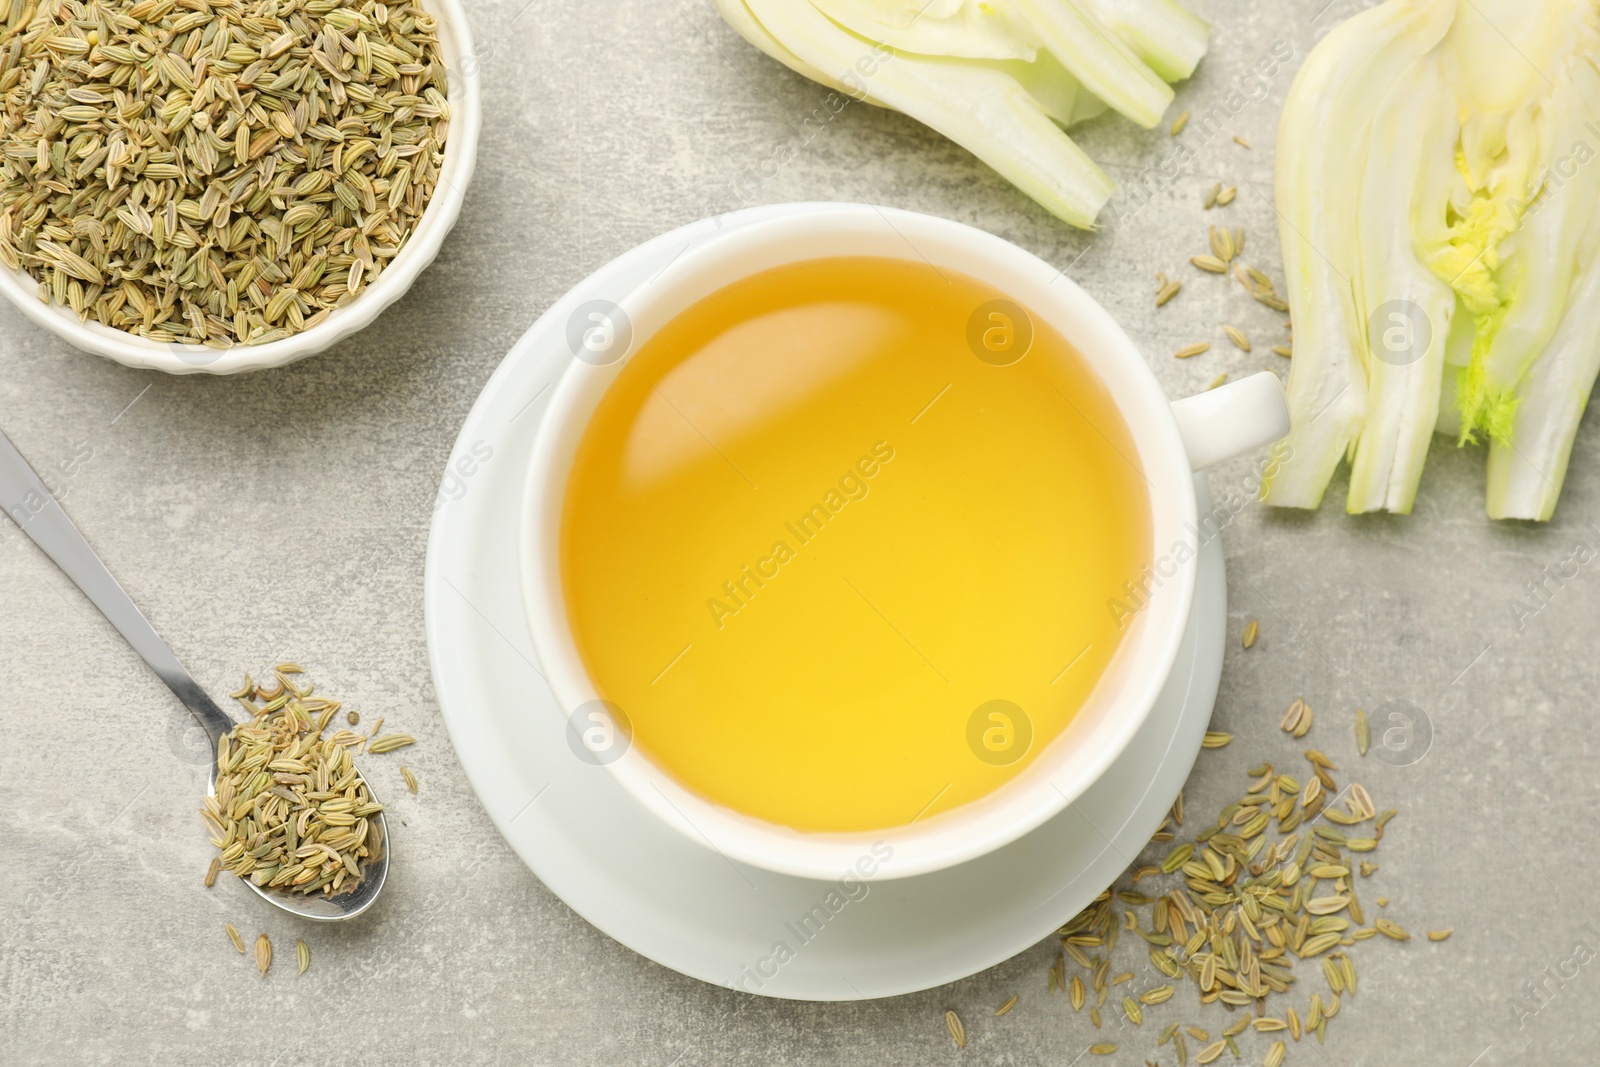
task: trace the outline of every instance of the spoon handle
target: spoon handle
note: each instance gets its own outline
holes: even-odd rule
[[[214,746],[234,726],[233,722],[200,687],[124,591],[17,448],[0,431],[0,504],[11,518],[89,598],[202,725]]]

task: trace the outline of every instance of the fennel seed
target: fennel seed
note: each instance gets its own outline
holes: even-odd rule
[[[1219,257],[1212,255],[1197,255],[1190,258],[1191,264],[1200,269],[1211,273],[1222,274],[1227,273],[1227,263]]]
[[[1310,718],[1310,710],[1303,699],[1296,699],[1288,708],[1280,720],[1280,729],[1287,733],[1297,736],[1296,732],[1302,720]]]
[[[1019,999],[1019,994],[1014,994],[993,1013],[996,1018],[1005,1015],[1015,1006]]]
[[[1214,731],[1207,731],[1202,742],[1202,747],[1206,749],[1216,749],[1226,746],[1232,739],[1232,735],[1226,732]]]
[[[967,1044],[967,1035],[962,1021],[954,1010],[947,1010],[944,1017],[947,1029],[955,1044],[959,1048],[964,1049]]]
[[[410,792],[413,794],[418,794],[418,784],[414,773],[408,767],[400,766],[399,771]]]
[[[1208,231],[1208,242],[1213,254],[1217,260],[1224,264],[1228,264],[1234,259],[1235,253],[1231,235],[1225,227],[1220,229],[1213,224]]]
[[[1428,931],[1426,935],[1427,939],[1432,942],[1441,942],[1448,939],[1453,932],[1453,928],[1444,928],[1444,929]]]
[[[1170,136],[1176,137],[1181,133],[1188,123],[1190,116],[1190,112],[1186,110],[1180,114],[1172,124],[1170,128]]]
[[[413,744],[415,740],[410,734],[390,734],[372,741],[367,747],[368,752],[375,754],[382,754]]]
[[[1293,358],[1293,351],[1291,346],[1279,344],[1272,346],[1271,351],[1275,354],[1285,358]]]
[[[297,941],[296,947],[296,951],[298,974],[304,974],[308,968],[310,963],[310,951],[306,942],[302,939]]]
[[[1098,1043],[1090,1046],[1088,1051],[1094,1055],[1111,1055],[1118,1051],[1119,1045],[1112,1043]]]
[[[1259,637],[1259,620],[1252,619],[1246,626],[1242,639],[1242,647],[1247,650],[1253,647]]]
[[[1222,190],[1222,186],[1220,182],[1214,184],[1207,192],[1203,200],[1205,210],[1210,210],[1216,205],[1217,199]]]
[[[230,941],[240,954],[245,954],[247,950],[241,937],[237,929],[230,923],[225,925],[225,931]]]
[[[255,944],[255,962],[260,976],[264,977],[270,967],[272,960],[272,949],[270,941],[266,934],[262,933],[258,938]]]
[[[204,881],[205,888],[210,888],[215,884],[216,878],[222,867],[222,862],[220,857],[214,856],[208,866]]]
[[[1181,281],[1170,280],[1165,282],[1157,292],[1156,297],[1156,306],[1161,307],[1172,300],[1181,291],[1182,285]]]
[[[1233,141],[1237,144],[1246,149],[1251,149],[1252,147],[1251,143],[1241,135],[1233,135]]]
[[[1251,343],[1246,335],[1236,327],[1230,324],[1226,324],[1222,327],[1224,332],[1236,347],[1245,352],[1252,351]]]
[[[1229,186],[1222,189],[1218,194],[1216,201],[1218,206],[1225,206],[1231,203],[1235,199],[1237,192],[1237,186]]]
[[[1174,354],[1174,358],[1183,359],[1190,358],[1204,353],[1210,350],[1210,344],[1206,342],[1197,342],[1178,349]]]

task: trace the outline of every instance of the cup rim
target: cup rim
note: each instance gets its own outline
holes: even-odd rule
[[[437,256],[445,238],[457,222],[475,167],[481,128],[479,57],[461,0],[419,0],[438,22],[441,51],[446,61],[450,130],[438,183],[413,232],[387,268],[360,296],[312,328],[267,344],[213,348],[203,345],[159,342],[90,320],[81,322],[71,308],[47,303],[38,297],[38,283],[24,271],[0,267],[0,294],[35,324],[85,352],[105,357],[127,366],[179,374],[227,374],[281,366],[329,348],[365,328],[402,297]]]
[[[632,328],[626,350],[609,364],[575,358],[557,379],[527,462],[519,549],[524,607],[540,669],[566,715],[598,698],[566,624],[559,566],[559,517],[571,456],[599,399],[651,335],[691,304],[738,279],[772,267],[840,254],[880,255],[950,267],[994,285],[1063,333],[1110,390],[1138,449],[1138,468],[1150,487],[1153,564],[1163,546],[1195,541],[1196,504],[1190,466],[1168,399],[1134,343],[1101,305],[1058,270],[1008,241],[961,223],[902,210],[854,204],[797,205],[795,212],[712,235],[621,300],[622,320]],[[1086,738],[1073,738],[1083,710],[1025,770],[985,797],[918,823],[866,833],[815,833],[771,824],[700,798],[633,747],[603,765],[631,795],[673,829],[735,861],[793,876],[834,881],[842,872],[873,881],[910,877],[974,860],[1021,837],[1072,804],[1112,764],[1142,727],[1175,662],[1192,602],[1197,567],[1192,552],[1154,586],[1118,650],[1085,706],[1098,701]],[[874,845],[892,844],[893,863],[869,862]]]

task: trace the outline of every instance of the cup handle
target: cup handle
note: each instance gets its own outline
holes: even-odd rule
[[[1290,420],[1283,386],[1275,374],[1264,371],[1197,395],[1174,402],[1172,407],[1192,470],[1200,471],[1278,440],[1289,432]]]

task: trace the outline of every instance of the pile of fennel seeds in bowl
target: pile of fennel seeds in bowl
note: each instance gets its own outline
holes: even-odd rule
[[[312,688],[296,664],[276,667],[274,683],[264,687],[247,678],[243,689],[230,695],[250,712],[253,721],[239,725],[218,743],[216,786],[200,810],[220,855],[220,866],[263,887],[330,896],[355,889],[362,877],[362,862],[383,847],[379,823],[368,818],[383,810],[354,766],[349,750],[373,743],[373,736],[342,729],[323,736],[340,703],[311,696]],[[411,742],[409,734],[385,736],[384,752]]]
[[[0,0],[0,264],[36,278],[41,298],[107,326],[160,342],[223,347],[269,343],[309,329],[360,295],[400,251],[420,220],[439,177],[450,119],[444,67],[434,19],[409,0],[45,0]]]

